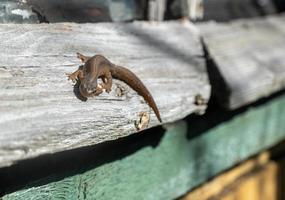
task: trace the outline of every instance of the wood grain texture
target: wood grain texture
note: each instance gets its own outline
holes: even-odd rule
[[[164,19],[165,12],[166,8],[166,1],[164,0],[152,0],[148,1],[148,20],[151,21],[163,21]]]
[[[235,197],[235,199],[248,200],[246,199],[257,200],[278,199],[278,173],[278,166],[276,162],[270,162],[265,166],[261,169],[245,178],[235,185],[231,186],[233,187],[228,189],[231,191],[225,191],[226,194],[221,196],[219,199],[223,200],[227,198],[227,196],[231,196],[231,192]]]
[[[138,115],[142,111],[150,112],[151,117],[149,127],[155,126],[159,124],[154,114],[144,100],[125,84],[115,80],[111,94],[105,93],[95,98],[91,98],[84,102],[78,99],[73,92],[73,83],[69,82],[65,74],[75,71],[80,64],[74,53],[79,52],[87,55],[102,54],[116,64],[124,66],[133,71],[145,84],[152,94],[160,111],[164,123],[176,121],[194,112],[204,112],[206,105],[195,105],[195,96],[200,93],[207,102],[210,92],[210,88],[203,58],[203,54],[198,35],[190,24],[182,25],[174,22],[153,25],[146,23],[120,24],[70,24],[10,25],[0,25],[0,45],[1,49],[0,58],[0,166],[9,165],[17,160],[36,156],[40,154],[55,152],[116,139],[137,132],[133,122],[139,119]],[[117,89],[123,87],[123,96],[118,96]]]
[[[217,23],[213,22],[203,23],[199,25],[203,37],[211,58],[215,63],[218,70],[225,82],[225,87],[229,88],[229,95],[222,92],[223,90],[213,88],[214,92],[223,105],[231,109],[237,108],[269,95],[285,87],[285,61],[284,57],[285,53],[285,15],[276,16],[246,20],[240,20],[229,23]]]

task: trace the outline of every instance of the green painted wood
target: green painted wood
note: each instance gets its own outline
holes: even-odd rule
[[[47,180],[37,182],[19,191],[3,196],[3,200],[39,199],[106,199],[110,200],[117,199],[172,199],[178,197],[186,192],[190,189],[204,182],[218,173],[231,167],[241,161],[257,153],[263,149],[268,148],[279,142],[285,138],[285,93],[273,99],[258,106],[252,106],[243,111],[228,112],[226,113],[219,110],[211,110],[204,116],[200,117],[191,117],[185,121],[181,121],[165,126],[166,132],[157,147],[145,147],[122,159],[93,168],[59,180],[46,182]]]

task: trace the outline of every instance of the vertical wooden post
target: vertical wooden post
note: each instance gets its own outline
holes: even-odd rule
[[[163,21],[166,7],[166,0],[149,0],[148,5],[148,17],[149,21]]]
[[[195,20],[203,18],[203,0],[183,0],[181,3],[182,9],[182,15],[184,18],[186,17],[192,20]]]

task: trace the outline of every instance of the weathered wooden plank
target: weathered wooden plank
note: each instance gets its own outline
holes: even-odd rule
[[[224,192],[215,198],[222,200],[227,200],[231,197],[235,197],[232,199],[245,199],[258,200],[265,199],[263,200],[270,199],[279,199],[277,191],[278,187],[278,166],[276,162],[271,162],[267,164],[267,165],[260,169],[258,169],[247,176],[242,178],[236,183],[225,188]]]
[[[17,160],[35,156],[40,154],[58,151],[94,144],[128,135],[137,131],[134,124],[139,118],[138,114],[142,111],[151,112],[150,128],[159,124],[155,116],[144,100],[125,84],[119,81],[114,82],[111,94],[105,93],[95,98],[91,98],[84,102],[78,99],[73,92],[73,84],[67,80],[65,73],[75,71],[80,64],[74,53],[78,52],[88,55],[103,54],[114,63],[127,67],[139,76],[151,92],[159,108],[164,123],[171,122],[182,118],[193,112],[205,111],[206,105],[196,105],[195,100],[196,94],[201,94],[206,103],[209,98],[210,88],[204,62],[202,58],[203,53],[198,36],[191,25],[182,25],[178,23],[167,23],[152,25],[147,23],[121,24],[107,24],[87,24],[0,25],[0,77],[0,166],[8,165]]]
[[[148,20],[153,21],[163,21],[164,19],[165,12],[166,8],[166,1],[164,0],[152,0],[148,1]]]
[[[285,61],[284,57],[285,43],[285,15],[263,18],[244,20],[240,20],[229,23],[218,23],[212,22],[206,23],[202,23],[198,25],[203,36],[206,47],[209,52],[211,58],[217,66],[209,66],[217,69],[225,83],[213,82],[214,86],[214,92],[223,105],[231,109],[239,107],[257,100],[285,87]],[[229,94],[225,94],[226,88],[229,88]],[[215,84],[224,86],[218,88]]]
[[[278,166],[276,162],[271,162],[268,164],[263,168],[254,173],[242,180],[242,182],[234,187],[231,192],[234,193],[237,199],[251,199],[255,200],[266,199],[278,199]]]
[[[105,158],[109,161],[100,165],[87,166],[83,158],[82,167],[72,175],[66,176],[58,174],[26,186],[22,189],[2,197],[3,200],[24,199],[56,199],[60,197],[64,199],[156,199],[175,199],[208,180],[219,173],[234,166],[238,163],[264,149],[274,145],[285,138],[285,94],[257,107],[253,107],[237,114],[233,111],[226,113],[221,109],[214,109],[201,117],[192,117],[188,122],[182,121],[164,126],[166,130],[165,135],[159,132],[140,135],[136,134],[135,143],[133,139],[124,146],[118,144],[117,149],[105,148],[113,151],[108,153],[104,151],[101,153],[91,152],[93,156],[91,162]],[[108,160],[115,153],[125,152],[124,157]],[[76,167],[80,162],[80,154],[72,159]],[[49,158],[46,163],[41,163],[40,167],[50,165]],[[60,160],[60,163],[70,163],[70,160]],[[142,141],[148,141],[144,147],[140,146]],[[58,166],[57,161],[52,161]],[[4,181],[2,186],[7,186]],[[12,177],[6,174],[6,178]],[[137,149],[135,152],[130,149]],[[90,158],[90,154],[85,156]],[[260,160],[260,164],[265,161]]]

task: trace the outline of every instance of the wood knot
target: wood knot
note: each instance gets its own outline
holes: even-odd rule
[[[6,67],[0,67],[0,78],[10,78],[14,76],[8,71]]]
[[[121,97],[125,95],[126,94],[126,90],[122,85],[118,84],[116,84],[117,88],[116,86],[115,92],[117,97]]]
[[[145,112],[140,112],[139,115],[139,120],[135,122],[135,125],[137,130],[141,130],[147,128],[149,124],[150,118],[149,113],[144,111]]]
[[[201,94],[197,94],[195,97],[194,103],[196,104],[194,105],[200,106],[208,104],[206,102],[206,101]]]

